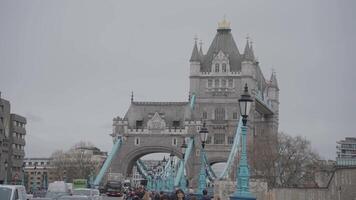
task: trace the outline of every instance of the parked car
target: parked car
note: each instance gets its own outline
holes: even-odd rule
[[[72,192],[73,195],[87,196],[91,199],[89,200],[100,200],[102,199],[100,195],[100,193],[98,189],[81,188],[77,188],[79,189],[74,189]]]
[[[27,200],[27,196],[26,191],[24,186],[20,185],[0,185],[0,199],[3,200]]]
[[[62,196],[59,198],[57,199],[60,200],[89,200],[91,199],[87,196],[77,195],[73,195],[71,196]]]
[[[47,192],[45,197],[48,198],[52,198],[50,199],[56,200],[60,198],[62,196],[70,195],[70,189],[68,187],[67,183],[66,183],[63,181],[56,181],[54,182],[49,184]]]

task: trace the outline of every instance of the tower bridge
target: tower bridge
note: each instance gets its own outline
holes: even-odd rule
[[[180,148],[184,142],[189,145],[184,153],[185,157],[173,176],[175,186],[179,186],[181,179],[188,179],[190,187],[197,188],[199,179],[198,175],[202,165],[200,157],[202,149],[199,133],[204,121],[209,132],[204,151],[204,157],[209,178],[229,178],[238,154],[240,136],[239,131],[241,122],[238,101],[242,93],[243,87],[246,83],[251,90],[251,94],[254,100],[249,119],[247,140],[252,168],[257,167],[251,162],[263,149],[252,146],[264,141],[258,136],[275,136],[278,130],[279,90],[276,75],[272,73],[271,78],[267,80],[262,73],[259,63],[255,57],[252,43],[247,39],[243,54],[240,52],[233,38],[229,22],[223,20],[219,25],[215,36],[207,52],[203,52],[202,46],[198,47],[197,40],[195,40],[190,60],[190,73],[189,102],[145,102],[135,101],[132,95],[130,107],[123,118],[117,117],[113,119],[113,131],[112,135],[114,143],[113,150],[96,179],[95,183],[99,185],[108,168],[113,172],[120,173],[127,177],[131,173],[134,165],[141,166],[143,175],[148,176],[141,162],[137,163],[142,156],[153,153],[171,153],[183,160],[183,153]],[[209,165],[227,161],[223,174],[219,177],[215,177]]]

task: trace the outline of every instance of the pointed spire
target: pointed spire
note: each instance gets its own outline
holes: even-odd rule
[[[131,95],[131,102],[135,101],[134,100],[134,95],[132,90]]]
[[[250,39],[248,35],[246,38],[246,43],[244,51],[244,60],[251,61],[255,61],[255,58],[253,50],[252,42],[249,41]]]
[[[199,51],[200,55],[203,55],[203,52],[202,47],[203,43],[201,39],[199,43],[200,46]]]
[[[278,82],[276,77],[276,73],[274,69],[272,69],[272,72],[270,80],[270,85],[271,87],[280,88],[278,86]]]
[[[197,45],[197,41],[198,39],[196,35],[194,39],[195,40],[193,49],[191,57],[189,61],[192,62],[200,62],[200,56]]]

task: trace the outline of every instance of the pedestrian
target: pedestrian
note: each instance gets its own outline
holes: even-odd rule
[[[144,194],[143,198],[141,199],[144,200],[151,200],[150,194],[147,190]]]
[[[203,190],[203,195],[202,200],[210,200],[211,199],[208,195],[208,193],[206,189]]]
[[[174,200],[187,200],[185,198],[185,194],[183,190],[181,189],[177,189],[179,190],[176,190],[174,198]]]

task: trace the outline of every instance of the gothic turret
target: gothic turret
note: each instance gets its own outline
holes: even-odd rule
[[[255,58],[253,50],[252,43],[249,42],[249,39],[247,39],[244,51],[243,60],[246,61],[250,61],[254,62],[255,60]]]
[[[241,65],[242,57],[239,51],[231,33],[230,23],[225,19],[224,20],[218,23],[218,27],[217,32],[207,52],[202,61],[201,66],[203,72],[208,72],[212,71],[212,62],[217,55],[220,51],[226,56],[228,57],[229,61],[230,69],[232,72],[236,72],[241,71]]]
[[[200,54],[198,50],[196,38],[195,41],[193,49],[190,60],[190,62],[200,62],[200,58],[201,58]]]
[[[270,87],[275,87],[273,88],[279,89],[278,84],[278,82],[276,77],[276,73],[274,72],[272,72],[270,80]]]

